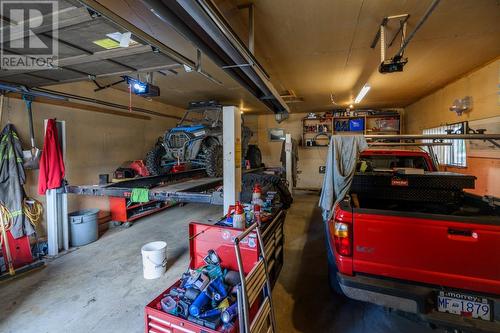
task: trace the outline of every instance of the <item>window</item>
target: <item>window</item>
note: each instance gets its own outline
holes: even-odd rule
[[[450,146],[433,146],[431,147],[435,153],[438,160],[439,164],[444,165],[460,167],[466,167],[466,149],[465,140],[461,139],[450,140],[442,140],[444,142],[453,144]],[[442,134],[465,134],[466,122],[462,122],[423,130],[423,135]],[[428,142],[432,142],[432,140],[423,140]]]
[[[375,171],[379,170],[384,171],[389,170],[395,168],[414,168],[423,169],[428,172],[428,167],[426,161],[423,157],[417,156],[402,156],[370,155],[363,155],[359,158],[361,162],[366,162],[367,167],[366,172]],[[361,171],[361,163],[358,163],[357,168],[357,172]]]

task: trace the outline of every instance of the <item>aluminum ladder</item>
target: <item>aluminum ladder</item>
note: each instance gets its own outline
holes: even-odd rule
[[[276,332],[276,324],[272,298],[272,292],[267,261],[265,248],[260,230],[260,223],[254,223],[233,240],[241,283],[238,294],[239,331],[242,333],[262,333],[260,332],[271,333]],[[241,241],[250,235],[254,230],[256,234],[260,251],[259,260],[247,276],[245,276],[243,266],[240,245]],[[251,322],[249,312],[251,307],[255,302],[260,300],[259,295],[264,296],[255,316]]]

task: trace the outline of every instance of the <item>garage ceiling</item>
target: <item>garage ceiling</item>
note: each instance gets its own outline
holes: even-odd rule
[[[383,16],[409,13],[408,32],[412,31],[432,0],[317,0],[311,1],[255,0],[255,25],[256,57],[265,68],[279,92],[294,94],[304,102],[290,103],[291,112],[321,111],[348,105],[366,82],[373,88],[362,102],[360,107],[404,107],[466,73],[500,55],[500,2],[496,0],[443,0],[407,48],[406,56],[410,59],[403,73],[378,74],[379,48],[371,49],[370,45]],[[139,45],[123,49],[110,50],[98,49],[93,41],[112,31],[125,31],[101,17],[94,20],[78,2],[59,1],[68,5],[77,4],[74,14],[82,21],[61,29],[59,37],[70,44],[78,40],[78,48],[63,44],[61,58],[67,58],[68,65],[58,71],[48,70],[29,74],[0,71],[0,80],[40,86],[65,81],[88,80],[88,74],[96,75],[100,85],[116,82],[120,74],[137,72],[144,73],[165,65],[162,75],[154,75],[154,83],[160,86],[161,96],[156,99],[167,104],[184,107],[192,100],[215,99],[243,107],[246,112],[266,112],[259,101],[236,83],[227,73],[203,56],[203,69],[217,80],[210,80],[200,74],[185,72],[178,62],[163,54],[154,53],[136,36]],[[96,4],[114,13],[132,25],[189,59],[196,59],[196,48],[152,14],[141,1],[125,0],[82,0],[87,4]],[[242,40],[247,38],[247,12],[237,7],[248,2],[241,0],[214,0]],[[393,22],[388,29],[389,37],[398,28]],[[387,51],[389,58],[398,50],[396,45]],[[102,59],[92,60],[96,53],[102,52]],[[113,88],[126,90],[126,86],[122,84]],[[85,56],[90,62],[76,61]],[[130,55],[118,53],[129,49]],[[331,104],[331,93],[336,104]]]
[[[377,73],[380,60],[380,45],[371,50],[370,45],[384,16],[410,13],[407,32],[411,32],[432,1],[430,0],[317,0],[311,1],[267,0],[254,0],[255,22],[256,56],[261,61],[275,81],[277,89],[294,91],[296,95],[303,98],[305,102],[293,104],[292,110],[299,111],[325,110],[332,107],[329,94],[333,93],[335,101],[342,106],[348,105],[357,94],[362,86],[367,82],[373,87],[362,102],[361,107],[403,107],[413,102],[500,55],[500,0],[442,0],[410,44],[405,53],[409,61],[402,73],[384,74]],[[218,5],[243,39],[246,33],[247,12],[236,8],[248,1],[217,0]],[[396,21],[389,25],[388,37],[392,36],[398,27]],[[387,51],[387,56],[391,57],[397,52],[398,44]]]

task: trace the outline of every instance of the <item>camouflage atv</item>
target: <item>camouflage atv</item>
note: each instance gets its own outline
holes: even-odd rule
[[[205,168],[208,175],[212,177],[222,177],[223,167],[222,122],[222,106],[215,101],[208,102],[192,102],[177,126],[169,130],[160,138],[155,146],[146,156],[146,165],[151,175],[157,175],[169,172],[176,163],[188,163],[191,168]],[[251,168],[260,167],[262,162],[261,152],[256,145],[248,145],[253,132],[247,127],[242,125],[242,157],[250,163]]]

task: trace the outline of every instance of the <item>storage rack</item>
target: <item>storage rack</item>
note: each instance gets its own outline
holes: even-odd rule
[[[327,146],[329,142],[329,138],[332,133],[332,117],[321,117],[319,116],[315,118],[310,117],[306,117],[302,119],[302,146],[309,148],[314,146],[306,144],[309,142],[315,142],[315,139],[318,134],[326,134],[329,136],[322,135],[316,140],[321,141],[321,145],[317,146]]]
[[[302,119],[302,148],[324,147],[328,147],[328,138],[332,135],[342,134],[343,135],[354,135],[358,134],[369,135],[397,135],[401,134],[401,114],[397,113],[392,113],[382,112],[379,114],[369,114],[365,111],[358,111],[358,115],[344,115],[326,116],[306,117]],[[319,139],[316,136],[324,133],[328,135],[321,135]],[[314,144],[309,143],[314,142]]]
[[[353,116],[337,117],[333,117],[332,121],[333,123],[333,134],[352,135],[361,134],[365,134],[366,122],[366,116],[362,115],[363,116]],[[357,124],[357,127],[353,126],[353,124]]]

